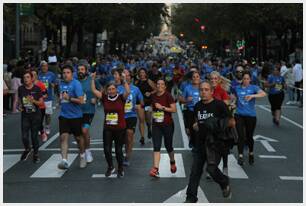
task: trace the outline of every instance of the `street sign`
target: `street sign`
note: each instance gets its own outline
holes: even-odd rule
[[[20,4],[20,15],[23,16],[30,16],[34,14],[34,8],[33,4]]]

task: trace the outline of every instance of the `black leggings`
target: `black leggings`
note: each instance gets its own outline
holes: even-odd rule
[[[284,92],[282,91],[281,93],[275,94],[269,94],[268,98],[271,105],[271,111],[274,112],[276,110],[281,110],[281,106],[283,102],[284,98]]]
[[[245,116],[235,115],[236,125],[236,127],[238,135],[238,150],[239,154],[243,154],[243,150],[245,142],[245,140],[247,144],[249,149],[249,152],[253,152],[254,144],[253,136],[256,125],[256,121],[257,121],[256,117],[249,116]]]
[[[163,125],[159,126],[155,125],[152,126],[152,136],[154,152],[159,152],[161,148],[162,141],[162,137],[164,137],[164,144],[167,151],[169,153],[173,151],[173,137],[174,129],[174,125],[173,123],[170,125]]]
[[[31,131],[31,139],[34,152],[36,154],[38,151],[39,146],[38,133],[40,126],[40,121],[41,119],[39,111],[38,113],[34,113],[28,114],[22,113],[21,118],[21,123],[22,137],[22,141],[25,149],[28,150],[31,148],[30,143],[29,136]]]
[[[103,134],[103,141],[105,158],[106,158],[108,165],[108,167],[113,167],[112,154],[112,143],[114,139],[115,145],[115,149],[116,157],[118,165],[118,168],[122,168],[123,164],[123,154],[122,147],[125,140],[125,130],[123,129],[118,130],[108,129],[104,129]]]
[[[184,117],[185,129],[186,127],[189,131],[189,135],[190,139],[189,140],[190,142],[193,146],[196,145],[196,137],[197,133],[193,128],[193,124],[195,123],[194,112],[189,110],[185,110],[184,113]]]
[[[43,132],[44,130],[44,128],[43,124],[45,115],[45,109],[40,109],[41,113],[41,121],[40,132]]]

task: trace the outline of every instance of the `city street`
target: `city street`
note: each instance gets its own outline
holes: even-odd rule
[[[61,202],[68,203],[149,203],[161,203],[166,202],[170,203],[183,202],[185,198],[185,190],[187,186],[192,162],[192,154],[188,146],[188,140],[184,130],[182,115],[180,110],[173,115],[175,122],[174,144],[176,161],[178,169],[176,174],[171,174],[167,153],[163,147],[160,168],[160,179],[154,179],[149,176],[149,171],[152,166],[152,142],[147,140],[145,146],[141,146],[139,142],[140,137],[138,127],[135,137],[135,142],[130,166],[126,168],[124,178],[120,179],[115,176],[108,178],[104,176],[107,166],[103,152],[102,142],[103,110],[99,107],[92,124],[91,131],[91,146],[95,160],[84,169],[79,169],[79,158],[77,154],[77,146],[72,137],[70,141],[69,160],[70,166],[67,171],[57,170],[57,164],[60,160],[58,124],[57,120],[59,111],[58,107],[52,117],[52,130],[47,142],[40,144],[40,163],[34,164],[31,157],[25,162],[19,161],[23,148],[21,140],[20,121],[20,114],[9,114],[4,120],[4,132],[3,141],[4,145],[3,162],[3,202],[8,203],[28,203],[32,202],[55,203]],[[280,128],[273,125],[267,97],[256,102],[257,116],[257,126],[255,132],[255,164],[251,167],[247,162],[247,151],[245,151],[245,163],[242,167],[237,164],[237,147],[233,149],[229,157],[229,175],[233,194],[231,199],[224,199],[218,185],[211,180],[207,180],[205,169],[203,174],[198,193],[200,203],[206,202],[217,203],[221,202],[240,203],[246,202],[257,203],[273,202],[294,203],[301,203],[303,199],[303,109],[296,106],[284,106]]]

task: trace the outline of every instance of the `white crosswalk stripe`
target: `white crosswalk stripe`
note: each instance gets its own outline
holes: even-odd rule
[[[63,176],[66,171],[67,170],[62,170],[57,168],[57,164],[59,163],[61,159],[61,155],[59,154],[53,154],[44,164],[31,175],[31,178],[59,178]],[[70,166],[76,158],[79,155],[77,154],[68,154],[68,165]]]
[[[4,173],[8,170],[18,162],[19,162],[20,158],[21,155],[17,154],[5,154],[7,155],[3,155],[3,173]]]

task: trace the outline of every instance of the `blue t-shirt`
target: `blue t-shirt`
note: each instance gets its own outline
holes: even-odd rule
[[[240,85],[235,88],[235,94],[237,98],[237,105],[236,114],[244,116],[250,116],[254,117],[256,116],[255,103],[255,98],[253,98],[249,101],[245,100],[245,96],[255,94],[257,94],[260,89],[257,85],[250,85],[247,87],[243,88],[242,85]]]
[[[40,72],[38,76],[38,79],[43,82],[46,88],[47,88],[47,92],[48,96],[44,101],[52,101],[53,99],[52,89],[52,85],[50,84],[55,84],[56,80],[56,76],[53,72],[49,71],[46,73],[44,73]]]
[[[136,108],[136,103],[143,101],[143,96],[141,92],[138,87],[134,86],[135,85],[130,84],[130,93],[126,100],[125,105],[125,118],[133,117],[137,117]],[[123,85],[119,85],[117,88],[119,94],[123,94],[125,91],[125,89]]]
[[[235,90],[237,86],[241,85],[241,83],[236,80],[238,79],[233,79],[231,82],[230,89],[230,93],[233,94],[235,93]]]
[[[194,86],[190,84],[186,86],[183,92],[183,95],[182,95],[185,99],[186,101],[190,96],[192,97],[192,101],[191,102],[187,102],[186,105],[187,109],[191,111],[194,111],[194,107],[197,102],[201,100],[200,99],[199,88],[194,87]]]
[[[268,83],[270,84],[274,84],[275,82],[275,86],[271,88],[270,87],[269,94],[278,94],[282,92],[284,88],[283,89],[283,85],[285,82],[284,78],[283,76],[279,76],[269,75],[268,78]]]
[[[213,68],[209,66],[207,65],[209,64],[204,64],[201,71],[201,75],[200,75],[203,80],[206,78],[208,78],[208,76],[213,70]]]
[[[80,104],[76,104],[66,100],[62,99],[62,94],[65,92],[67,92],[70,97],[75,98],[79,98],[77,97],[83,96],[83,91],[81,83],[77,80],[73,79],[73,80],[67,83],[68,82],[62,81],[60,83],[60,88],[59,86],[60,92],[61,107],[60,116],[69,119],[77,118],[81,118],[83,115],[82,111],[81,106]]]
[[[89,75],[87,78],[83,80],[79,80],[82,86],[83,91],[84,95],[85,104],[82,104],[81,107],[83,114],[94,114],[95,112],[95,104],[92,103],[92,99],[95,98],[94,94],[92,93],[91,86],[91,79],[92,79]],[[95,83],[97,90],[100,90],[100,86],[98,82],[96,80]]]

